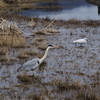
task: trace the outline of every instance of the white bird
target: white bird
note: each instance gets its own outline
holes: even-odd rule
[[[87,43],[87,38],[82,38],[84,39],[79,39],[72,42],[76,44],[77,43],[78,43],[82,45],[82,44]]]
[[[54,48],[59,48],[61,47],[56,47],[55,45],[55,47],[52,45],[48,45],[48,46],[43,57],[41,59],[37,58],[30,60],[22,65],[22,66],[17,69],[17,72],[22,71],[31,71],[29,70],[34,71],[38,66],[39,68],[39,66],[44,60],[47,56],[49,49]]]

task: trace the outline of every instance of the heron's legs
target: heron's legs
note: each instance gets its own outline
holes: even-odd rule
[[[35,77],[34,72],[32,76],[33,77]]]

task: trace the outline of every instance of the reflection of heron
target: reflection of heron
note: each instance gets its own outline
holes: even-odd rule
[[[72,42],[76,44],[78,43],[81,44],[87,43],[87,38],[83,38],[85,39],[79,39]]]
[[[52,45],[48,45],[48,46],[43,57],[41,59],[37,58],[31,60],[25,63],[20,67],[17,69],[17,72],[22,71],[31,71],[29,70],[33,71],[42,63],[47,56],[48,52],[50,48],[58,48],[60,47],[55,47]]]

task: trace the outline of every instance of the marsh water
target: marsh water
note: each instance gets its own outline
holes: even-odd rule
[[[90,19],[95,20],[99,20],[100,18],[100,16],[98,12],[99,12],[98,10],[98,6],[87,3],[85,0],[65,0],[67,1],[63,0],[56,0],[56,3],[39,3],[33,6],[41,6],[39,7],[43,9],[38,9],[26,10],[19,13],[22,15],[33,17],[37,17],[42,18],[48,17],[52,19],[53,19],[53,18],[66,20],[71,19],[87,20]]]
[[[37,23],[35,27],[28,26],[29,23],[30,25],[30,21],[24,18],[21,19],[13,18],[13,20],[23,32],[27,42],[25,48],[11,48],[9,53],[10,57],[14,58],[15,60],[11,62],[8,62],[8,63],[0,61],[0,96],[0,100],[4,100],[5,99],[1,99],[2,96],[6,98],[7,97],[11,99],[9,100],[42,100],[40,99],[34,99],[35,97],[33,96],[44,96],[44,100],[74,100],[79,93],[80,91],[80,86],[85,86],[86,84],[89,88],[81,88],[82,89],[82,97],[84,92],[85,94],[85,98],[83,99],[76,99],[77,100],[87,100],[86,98],[86,94],[83,90],[88,91],[89,91],[88,94],[92,92],[93,94],[93,92],[98,96],[100,92],[99,86],[100,84],[100,30],[100,26],[95,26],[98,22],[89,26],[82,23],[78,24],[77,20],[71,20],[71,22],[66,24],[61,20],[56,21],[54,22],[56,23],[51,26],[56,30],[60,32],[56,33],[49,33],[40,35],[36,35],[34,31],[38,31],[45,28],[45,27],[51,23],[51,20],[46,20],[41,19],[37,20]],[[80,0],[73,2],[73,5],[71,0],[68,1],[70,2],[64,3],[56,3],[57,6],[62,6],[64,7],[59,7],[55,10],[56,9],[41,9],[43,10],[38,9],[34,10],[23,11],[19,14],[32,17],[41,17],[39,18],[46,17],[64,19],[66,19],[65,20],[74,18],[82,20],[90,19],[94,19],[98,20],[99,18],[97,7],[98,6],[91,5],[82,0]],[[57,49],[53,49],[49,51],[47,58],[45,59],[45,63],[34,71],[26,74],[20,73],[17,72],[17,70],[21,65],[30,60],[34,58],[38,57],[38,55],[44,54],[46,48],[44,49],[39,48],[39,46],[42,46],[45,41],[47,44],[52,44],[57,46],[61,46],[61,48]],[[29,51],[34,50],[38,54],[29,55],[28,58],[23,58],[25,59],[18,58],[18,55],[22,53],[22,51],[26,51],[24,50]],[[87,43],[82,46],[80,46],[80,44],[75,45],[74,46],[73,41],[85,37],[89,38],[88,39],[88,43]],[[69,88],[64,87],[64,82],[71,84],[77,83],[77,85],[74,85],[74,90],[69,84]],[[34,72],[34,76],[38,79],[31,78],[27,79],[27,75],[31,75],[33,74]],[[18,75],[23,75],[25,79],[21,78],[23,79],[18,78]],[[36,40],[41,40],[38,44],[39,45],[35,45],[34,41],[39,42]],[[45,6],[49,4],[48,3],[46,4],[36,4]],[[49,3],[50,7],[56,4],[53,4]],[[66,4],[70,6],[66,8]],[[71,24],[71,23],[75,22],[75,24]],[[40,39],[44,37],[44,40]],[[79,87],[79,90],[76,88]],[[98,99],[93,99],[96,100],[100,100]],[[31,99],[29,98],[31,95]],[[70,99],[66,98],[69,97]],[[90,91],[89,89],[90,86]],[[46,94],[48,93],[49,95]]]
[[[72,24],[72,26],[69,24],[59,26],[58,24],[53,26],[53,28],[59,31],[59,33],[48,33],[45,35],[34,35],[34,31],[39,30],[45,28],[45,24],[38,21],[38,26],[34,28],[26,26],[29,22],[24,20],[24,21],[19,19],[15,21],[24,33],[28,42],[26,48],[12,48],[10,52],[10,56],[15,58],[16,59],[14,62],[6,64],[6,63],[1,61],[0,64],[0,95],[2,96],[11,98],[11,100],[36,100],[34,96],[35,95],[36,96],[40,95],[45,96],[43,100],[51,100],[50,97],[52,97],[52,100],[66,100],[67,96],[66,95],[67,92],[68,97],[72,97],[73,95],[77,95],[79,94],[75,92],[81,90],[76,90],[77,86],[79,87],[88,84],[91,86],[90,84],[96,84],[95,87],[91,87],[96,94],[98,95],[99,92],[98,83],[100,79],[100,73],[99,75],[100,69],[100,34],[99,36],[100,31],[100,27],[96,27],[92,28],[81,24],[78,26]],[[41,66],[38,68],[33,72],[27,73],[27,75],[31,75],[34,73],[34,74],[37,79],[31,78],[27,78],[23,72],[18,74],[17,70],[22,64],[38,56],[38,54],[44,54],[45,50],[40,48],[39,47],[39,46],[43,46],[44,41],[48,44],[52,44],[57,46],[61,46],[61,48],[52,50],[50,50],[46,59],[45,60],[45,64]],[[34,51],[34,49],[37,53],[37,55],[30,55],[28,58],[24,59],[18,58],[18,54],[25,50],[30,50]],[[80,38],[83,38],[87,36],[89,43],[84,44],[81,48],[81,46],[77,44],[77,46],[73,44],[73,41]],[[58,90],[61,84],[63,90],[63,82],[69,83],[71,84],[75,83],[75,90],[70,90],[70,88],[66,89],[64,89],[61,93],[61,90],[58,91]],[[39,42],[35,40],[39,40],[40,39],[44,37],[44,40],[40,41],[38,45],[34,45],[33,46],[32,41]],[[18,78],[19,75],[21,75],[25,78],[23,79]],[[47,22],[43,21],[44,22],[48,25],[51,21],[49,23],[47,19]],[[29,99],[30,95],[33,99]],[[46,94],[49,93],[49,96]]]

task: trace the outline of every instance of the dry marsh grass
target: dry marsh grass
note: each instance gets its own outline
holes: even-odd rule
[[[37,52],[33,49],[31,49],[27,51],[26,54],[31,55],[37,55]]]
[[[7,4],[2,1],[4,0],[0,0],[0,7],[1,11],[2,9],[7,7]]]
[[[66,22],[69,24],[76,24],[74,25],[78,24],[81,24],[81,21],[76,19],[70,19]]]
[[[37,26],[37,25],[36,21],[32,18],[31,17],[31,22],[30,20],[27,26],[32,27],[33,28]]]
[[[0,46],[6,46],[17,47],[15,48],[20,47],[25,47],[26,43],[25,37],[23,36],[18,36],[14,35],[16,36],[8,35],[1,35],[0,38]]]
[[[21,9],[19,10],[27,10],[34,7],[32,6],[36,3],[27,2],[25,3],[19,3],[18,5]]]
[[[38,53],[37,57],[38,55],[38,58],[41,58],[45,55],[43,54]]]
[[[0,18],[0,34],[3,35],[1,34],[6,35],[19,35],[23,34],[23,33],[20,28],[15,24],[17,23],[11,22],[10,22],[2,18]]]
[[[95,27],[100,26],[100,21],[90,20],[88,20],[84,22],[84,24],[91,27]]]
[[[45,41],[46,41],[46,38],[44,36],[40,35],[37,37],[35,37],[34,41],[40,42]]]
[[[24,83],[28,83],[32,82],[33,77],[26,74],[22,75],[18,75],[17,77],[20,81]]]
[[[29,96],[28,94],[28,99],[31,100],[47,100],[43,98],[45,97],[42,95],[30,94]]]
[[[99,100],[100,98],[100,96],[95,92],[96,90],[95,89],[97,88],[93,89],[95,88],[90,88],[92,87],[88,84],[82,84],[81,82],[77,81],[73,81],[70,83],[69,81],[70,79],[66,81],[65,81],[61,79],[58,79],[54,80],[50,82],[46,83],[46,85],[49,85],[53,87],[53,91],[52,89],[51,94],[55,92],[56,89],[57,93],[60,93],[60,96],[62,92],[62,94],[66,92],[68,92],[66,93],[70,92],[70,94],[67,94],[70,96],[66,96],[64,100]]]
[[[25,37],[21,35],[23,34],[20,28],[18,28],[18,27],[15,23],[11,22],[11,23],[6,20],[1,18],[0,21],[0,31],[1,29],[0,34],[0,46],[6,46],[17,47],[21,47],[25,46],[25,41],[26,43]]]
[[[40,35],[38,37],[34,37],[36,38],[32,40],[31,44],[37,47],[38,44],[38,48],[42,50],[45,50],[47,46],[47,41],[45,37]]]
[[[8,47],[4,46],[5,47],[0,48],[0,55],[6,55],[6,54],[8,51]]]
[[[74,90],[78,90],[84,87],[84,85],[79,82],[75,82],[71,84],[71,83],[60,81],[59,82],[57,85],[59,91],[64,92],[62,91]]]
[[[64,81],[61,79],[57,79],[52,81],[48,84],[54,86],[56,85],[58,90],[58,92],[62,92],[72,90],[76,90],[77,91],[83,88],[86,88],[87,86],[78,81],[73,81],[72,83],[68,81],[71,79]]]
[[[36,9],[56,9],[63,8],[60,6],[51,6],[53,7],[47,6],[35,6]]]
[[[0,47],[1,45],[0,51],[0,55],[4,55],[0,57],[0,61],[9,61],[7,62],[15,60],[14,61],[16,60],[12,58],[11,59],[10,55],[7,55],[10,51],[12,48],[22,48],[26,47],[26,40],[25,36],[22,36],[23,32],[21,30],[17,25],[16,23],[12,22],[10,22],[2,18],[0,18]],[[26,57],[24,54],[23,55]],[[21,56],[22,58],[22,55]]]
[[[44,81],[42,81],[44,85],[44,86],[48,87],[48,91],[52,92],[53,93],[49,96],[54,95],[54,96],[49,99],[52,100],[57,100],[55,99],[63,100],[61,99],[68,100],[99,100],[100,98],[97,94],[98,94],[98,92],[94,92],[94,90],[93,91],[90,89],[96,89],[95,91],[97,91],[96,86],[98,88],[100,83],[98,82],[100,73],[95,73],[95,75],[87,78],[89,79],[93,78],[95,82],[88,85],[87,84],[85,85],[80,82],[71,80],[69,76],[67,80],[64,78],[67,77],[69,75],[74,76],[74,74],[72,71],[71,73],[67,72],[64,75],[64,72],[60,70],[60,72],[58,69],[58,73],[55,75],[58,75],[58,77],[61,75],[60,79],[61,78],[65,75],[63,79],[59,80],[59,79],[56,80],[55,77],[52,76],[56,74],[51,74],[47,73],[44,77],[44,74],[42,72],[45,72],[49,70],[49,69],[55,73],[55,67],[54,70],[50,67],[51,68],[47,67],[51,65],[49,65],[43,65],[39,67],[39,71],[40,73],[37,75],[41,75],[40,78],[40,79]],[[6,34],[6,29],[1,37],[4,36],[4,38],[0,45],[4,45],[6,46],[1,46],[0,51],[1,56],[0,60],[5,62],[10,60],[9,55],[7,54],[9,51],[10,50],[8,48],[10,43],[10,49],[12,49],[12,47],[19,47],[17,48],[13,48],[13,50],[19,51],[15,54],[18,54],[19,52],[19,57],[20,59],[17,58],[17,61],[18,59],[20,64],[21,60],[23,62],[26,58],[31,57],[34,55],[34,49],[38,49],[37,44],[39,44],[39,49],[41,49],[40,55],[39,55],[35,52],[39,57],[40,58],[45,54],[41,52],[45,52],[41,50],[45,50],[47,45],[46,39],[42,36],[44,35],[39,36],[41,35],[35,36],[35,40],[34,37],[30,37],[26,40],[30,40],[27,42],[31,42],[31,41],[32,39],[35,41],[32,41],[33,43],[33,45],[30,44],[32,43],[28,43],[30,47],[32,46],[34,48],[30,48],[27,45],[24,51],[24,48],[19,48],[21,47],[25,47],[22,45],[26,42],[25,41],[24,37],[20,34],[18,34],[16,35],[13,30],[9,30],[9,34]],[[30,89],[31,87],[31,90],[27,91],[25,91],[27,94],[27,96],[32,89],[31,86],[29,86],[32,81],[33,88],[32,95],[30,93],[30,98],[34,100],[38,99],[41,100],[40,97],[40,95],[33,95],[34,91],[37,87],[35,89],[33,82],[34,81],[31,77],[27,76],[18,76],[19,81],[20,79],[20,84],[27,83],[27,87],[28,85]],[[77,72],[76,70],[75,76],[82,77],[84,78],[87,77],[85,74],[78,70]],[[48,81],[46,81],[46,85],[44,80],[48,80],[49,77],[49,80],[55,79],[55,80],[50,82]],[[70,70],[78,69],[79,66],[76,64],[77,65],[76,68],[73,64],[74,69],[72,69]],[[9,40],[10,36],[12,39],[12,41]],[[74,63],[71,61],[67,62],[70,63]],[[20,41],[17,44],[16,43],[16,41]],[[18,38],[22,37],[22,39],[21,40]],[[0,38],[0,41],[2,41],[2,38]],[[23,38],[24,40],[23,44],[22,42]],[[10,41],[7,44],[6,41]],[[65,55],[61,55],[62,58]],[[99,64],[99,61],[95,62]],[[13,35],[10,35],[10,31],[11,33]],[[7,39],[7,37],[9,37],[8,40]],[[54,39],[56,37],[55,35]],[[53,42],[54,44],[56,43],[54,42]],[[34,47],[35,45],[36,47],[36,48]],[[58,60],[57,63],[59,63]],[[23,88],[23,86],[20,87]],[[40,93],[40,91],[37,92]],[[64,97],[61,96],[65,95],[64,96]],[[45,100],[44,97],[43,100]],[[52,42],[52,37],[51,40]],[[20,49],[21,51],[18,50]],[[12,42],[14,41],[14,43]],[[12,44],[16,44],[14,45]],[[44,67],[46,66],[46,68]],[[38,88],[40,88],[39,86]],[[50,87],[50,91],[49,89]],[[28,21],[29,23],[29,20]],[[2,29],[1,30],[2,32]],[[98,90],[99,92],[99,89]],[[29,98],[27,100],[29,99],[30,100]]]
[[[76,100],[99,100],[99,98],[94,91],[87,89],[89,90],[83,89],[82,91],[82,89],[78,91],[76,95]]]
[[[33,39],[31,43],[32,45],[37,46],[38,45],[38,41],[36,41]]]
[[[46,49],[47,45],[47,41],[44,41],[40,43],[42,44],[38,46],[39,49],[44,50]]]
[[[12,43],[12,47],[17,47],[15,48],[21,47],[25,47],[26,45],[26,41],[24,36],[15,37],[17,36],[13,37]]]
[[[21,59],[25,59],[29,57],[29,55],[28,55],[26,50],[21,50],[19,53],[19,55],[17,57]]]
[[[46,32],[53,33],[59,33],[59,31],[53,28],[48,28],[47,27]]]
[[[46,35],[46,33],[42,30],[40,30],[36,32],[32,32],[35,33],[37,35]]]

